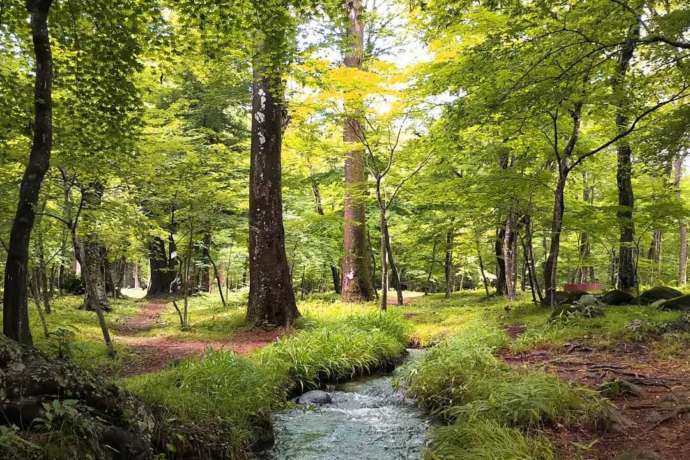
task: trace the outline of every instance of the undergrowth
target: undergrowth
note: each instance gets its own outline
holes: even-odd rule
[[[445,340],[430,351],[424,359],[403,369],[400,384],[425,408],[447,425],[434,431],[430,458],[477,459],[503,458],[528,459],[553,459],[553,449],[546,439],[536,433],[546,425],[578,423],[597,423],[607,410],[607,404],[595,392],[563,382],[555,376],[537,370],[513,369],[494,355],[497,350],[507,345],[509,339],[498,327],[472,320],[462,333]]]
[[[162,418],[185,420],[224,433],[233,443],[227,448],[231,452],[238,452],[262,442],[268,417],[271,411],[285,406],[289,396],[305,389],[320,387],[328,382],[370,372],[390,365],[404,354],[405,341],[403,321],[396,314],[365,313],[347,317],[339,323],[320,326],[313,324],[307,329],[280,339],[273,344],[247,357],[242,357],[230,352],[207,352],[202,359],[185,361],[177,367],[153,374],[142,375],[124,380],[123,384],[148,402],[163,408]]]

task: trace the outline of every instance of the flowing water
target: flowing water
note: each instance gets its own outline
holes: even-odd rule
[[[332,403],[315,406],[301,406],[274,414],[276,443],[272,449],[264,454],[261,458],[274,460],[313,459],[343,460],[348,459],[369,460],[386,459],[420,459],[425,445],[429,422],[413,403],[393,388],[391,374],[361,379],[336,386],[331,393]],[[412,359],[419,353],[412,349]]]

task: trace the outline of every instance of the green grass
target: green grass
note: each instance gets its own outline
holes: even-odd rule
[[[359,314],[351,315],[340,310],[324,315],[330,319],[321,325],[313,316],[306,318],[310,324],[307,329],[283,338],[271,345],[245,358],[228,352],[210,352],[200,359],[191,359],[174,368],[157,373],[138,376],[120,381],[126,388],[138,394],[148,402],[163,408],[162,418],[182,420],[224,433],[224,437],[231,440],[231,453],[244,450],[257,440],[258,430],[272,410],[285,406],[289,394],[305,389],[318,387],[327,382],[369,372],[393,363],[404,353],[405,339],[402,322],[397,315],[384,315],[368,312],[366,307]],[[334,317],[342,317],[342,321],[332,322]]]
[[[467,322],[461,332],[443,341],[431,350],[424,359],[405,368],[401,376],[401,384],[419,403],[449,426],[434,431],[430,458],[474,459],[479,458],[553,458],[553,448],[540,436],[533,434],[546,425],[578,423],[594,424],[605,416],[608,406],[595,392],[568,384],[549,374],[539,371],[511,368],[494,354],[508,344],[508,336],[495,324],[483,322],[478,316]],[[511,455],[511,444],[515,444],[517,451]]]
[[[508,427],[491,420],[479,420],[471,424],[458,424],[437,428],[434,432],[434,448],[425,455],[428,460],[458,460],[462,459],[475,460],[495,460],[499,459],[512,460],[551,460],[555,458],[552,446],[546,438],[537,434],[527,435],[518,429]]]

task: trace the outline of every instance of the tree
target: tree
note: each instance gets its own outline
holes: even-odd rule
[[[366,170],[363,150],[357,146],[359,133],[363,131],[360,118],[362,101],[355,101],[346,109],[347,113],[344,121],[343,136],[345,142],[352,145],[346,154],[344,175],[345,179],[343,253],[341,295],[343,300],[349,302],[367,301],[374,298],[374,294],[368,260],[366,221]],[[362,20],[363,5],[361,0],[349,0],[344,2],[346,15],[348,19],[345,44],[346,48],[344,59],[344,66],[361,70],[364,57],[364,28]]]
[[[29,0],[26,5],[30,15],[30,21],[35,60],[35,73],[33,140],[29,160],[20,185],[19,200],[10,235],[4,282],[3,307],[3,331],[5,335],[22,343],[31,344],[32,340],[29,328],[27,291],[28,257],[30,235],[33,227],[41,184],[49,166],[52,144],[52,80],[53,76],[51,48],[48,26],[48,17],[52,0]]]

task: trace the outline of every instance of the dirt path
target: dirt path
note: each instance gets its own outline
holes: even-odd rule
[[[268,345],[284,334],[283,328],[270,331],[257,330],[237,332],[227,339],[206,341],[202,340],[186,340],[182,338],[166,336],[136,336],[137,332],[147,331],[155,328],[166,306],[165,300],[157,300],[148,303],[134,316],[130,318],[116,329],[116,340],[135,349],[139,359],[124,370],[123,375],[128,376],[157,371],[169,365],[189,356],[201,354],[208,349],[232,351],[242,354],[248,353]]]
[[[571,428],[555,427],[548,434],[568,455],[576,455],[575,445],[592,445],[591,449],[584,454],[584,458],[601,460],[615,458],[623,452],[631,452],[633,456],[621,458],[680,460],[689,458],[690,444],[690,354],[661,359],[656,357],[643,346],[622,343],[605,350],[594,350],[585,342],[574,342],[556,350],[549,349],[535,350],[520,354],[504,353],[503,358],[513,366],[540,368],[557,375],[562,379],[596,389],[608,388],[608,395],[621,419],[610,431],[600,432],[584,426]]]

